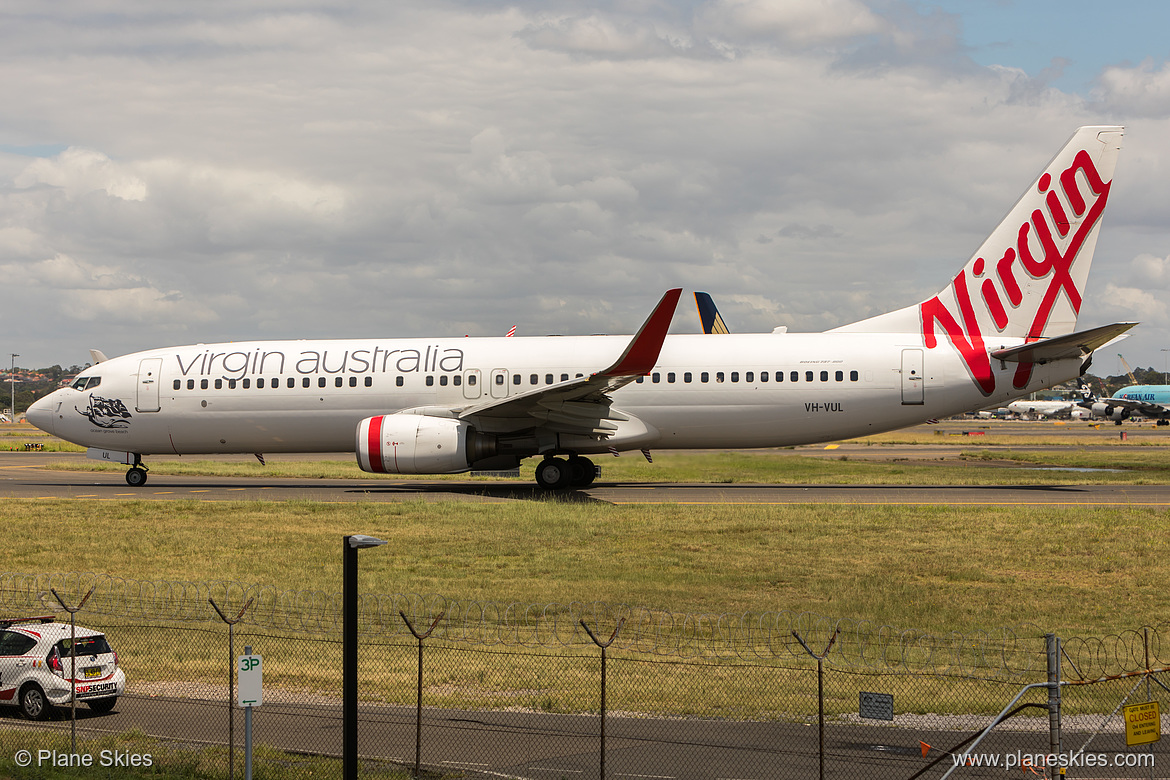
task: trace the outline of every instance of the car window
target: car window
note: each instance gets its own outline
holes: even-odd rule
[[[77,638],[77,656],[83,656],[107,654],[112,652],[104,635],[81,637]],[[61,657],[66,659],[70,654],[71,639],[67,638],[57,642],[56,647]]]
[[[24,634],[13,631],[0,631],[0,656],[18,656],[23,655],[33,648],[36,644],[37,640]]]

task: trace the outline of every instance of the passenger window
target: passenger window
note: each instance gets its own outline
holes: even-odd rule
[[[439,378],[439,382],[440,386],[447,386],[448,382],[448,377],[445,375],[441,375]]]
[[[856,370],[854,370],[850,372],[850,381],[858,381],[859,378],[858,373]]]
[[[684,383],[692,383],[692,372],[684,372],[683,379]]]
[[[538,383],[538,375],[534,374],[530,375],[530,384],[533,385],[537,385]]]
[[[250,381],[252,381],[248,378],[244,378],[242,381],[242,385],[243,389],[249,389],[250,387]]]
[[[477,382],[477,375],[473,374],[469,374],[467,377],[469,387],[470,386],[476,386]]]
[[[217,378],[214,383],[214,386],[216,390],[222,389],[223,385],[223,380]]]
[[[173,381],[173,389],[176,390],[180,390],[181,388],[181,380],[177,379]]]
[[[734,382],[738,382],[739,380],[739,372],[735,371],[731,372],[731,381]]]
[[[505,382],[505,378],[503,374],[497,374],[494,378],[496,386],[502,386]]]
[[[279,378],[273,377],[270,382],[270,388],[275,389],[280,389],[280,382]]]
[[[673,372],[667,372],[667,383],[675,383],[676,379],[676,374]]]
[[[545,384],[551,384],[554,382],[554,378],[552,374],[546,374],[545,377]]]
[[[716,382],[721,383],[725,381],[725,376],[724,372],[716,372]]]
[[[754,381],[754,372],[745,372],[745,381],[750,383]]]
[[[640,376],[634,381],[639,384],[640,384],[644,383],[645,379],[645,377],[644,376]]]
[[[790,381],[795,382],[799,382],[799,371],[791,371],[790,374]]]
[[[401,376],[397,376],[396,379],[396,386],[401,388],[404,384],[404,378]]]
[[[236,389],[237,385],[237,379],[228,379],[228,388],[232,390]]]
[[[561,381],[568,381],[569,377],[570,376],[566,373],[562,373],[564,374],[561,374]]]
[[[318,388],[322,388],[326,387],[326,378],[324,377],[319,377],[318,380]]]
[[[521,384],[522,380],[521,376],[519,374],[515,374],[512,378],[512,384],[517,386]]]
[[[428,374],[425,381],[426,386],[430,387],[434,385],[434,377]]]
[[[835,371],[835,379],[838,383],[844,381],[844,373],[841,371]]]
[[[259,389],[263,389],[265,386],[265,378],[258,378],[256,382],[256,387]]]
[[[0,631],[0,656],[22,656],[38,644],[36,639],[15,631]]]
[[[343,379],[340,377],[336,377],[335,380],[335,387],[339,388],[343,387]]]
[[[462,386],[462,376],[458,374],[453,376],[453,386]]]
[[[709,383],[709,372],[701,372],[700,379],[701,383]]]
[[[349,379],[349,386],[352,387],[357,387],[357,377],[352,375]]]
[[[294,377],[288,377],[286,384],[289,389],[295,388],[296,381]]]
[[[207,379],[202,379],[200,382],[200,389],[206,390],[209,386],[209,383]]]
[[[829,372],[823,369],[820,373],[820,381],[825,382],[829,381]]]
[[[651,376],[652,382],[657,384],[661,382],[661,374],[655,371]]]
[[[370,376],[366,376],[364,380],[364,386],[367,387],[372,387],[372,377]]]
[[[805,377],[807,382],[813,382],[814,380],[814,372],[812,371],[806,371],[806,377]]]

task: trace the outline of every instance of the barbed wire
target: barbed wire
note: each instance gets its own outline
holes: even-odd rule
[[[1045,673],[1046,661],[1043,629],[1031,625],[965,632],[934,633],[858,620],[831,618],[809,612],[688,613],[601,602],[531,604],[460,600],[437,595],[401,594],[363,594],[359,602],[359,631],[391,640],[409,634],[399,612],[416,624],[429,624],[443,614],[431,638],[454,643],[490,646],[592,650],[593,645],[581,626],[582,621],[607,634],[622,622],[613,650],[683,659],[799,663],[809,662],[795,635],[814,646],[824,646],[836,634],[836,646],[825,661],[832,668],[980,678],[1015,678]],[[209,599],[232,611],[253,599],[241,625],[335,637],[341,632],[341,594],[307,590],[282,590],[273,586],[226,581],[148,581],[95,573],[0,573],[0,618],[56,613],[60,608],[50,591],[55,589],[69,602],[93,589],[86,614],[166,622],[215,622]],[[1165,624],[1099,637],[1074,636],[1062,639],[1068,679],[1086,679],[1147,668],[1170,663],[1159,635],[1169,624]]]

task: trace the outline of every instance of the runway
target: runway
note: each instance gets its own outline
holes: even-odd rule
[[[24,499],[64,499],[94,501],[152,500],[157,501],[245,501],[396,502],[417,500],[499,502],[549,500],[550,494],[524,479],[474,480],[377,478],[325,480],[312,479],[185,476],[154,476],[144,488],[129,488],[121,473],[44,470],[49,463],[86,462],[80,453],[0,452],[0,496]],[[978,486],[723,484],[636,483],[607,481],[603,478],[588,489],[555,493],[557,501],[621,505],[670,503],[684,505],[723,504],[765,505],[810,504],[997,506],[1129,506],[1170,507],[1170,484],[1128,485],[1000,485]],[[882,451],[883,459],[894,453]]]

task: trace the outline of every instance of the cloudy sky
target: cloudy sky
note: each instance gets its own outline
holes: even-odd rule
[[[1085,328],[1124,318],[1144,322],[1119,349],[1132,364],[1165,368],[1170,355],[1170,149],[1170,4],[1159,2],[892,0],[406,0],[392,3],[319,0],[215,0],[193,3],[116,0],[7,0],[0,8],[0,351],[28,367],[86,362],[90,346],[114,355],[169,344],[268,338],[471,335],[632,332],[668,286],[710,291],[733,330],[821,330],[912,303],[941,290],[1077,125],[1125,123],[1127,135],[1079,324]],[[696,332],[694,309],[680,306],[674,330]],[[1118,361],[1101,355],[1094,371],[1114,374]]]

